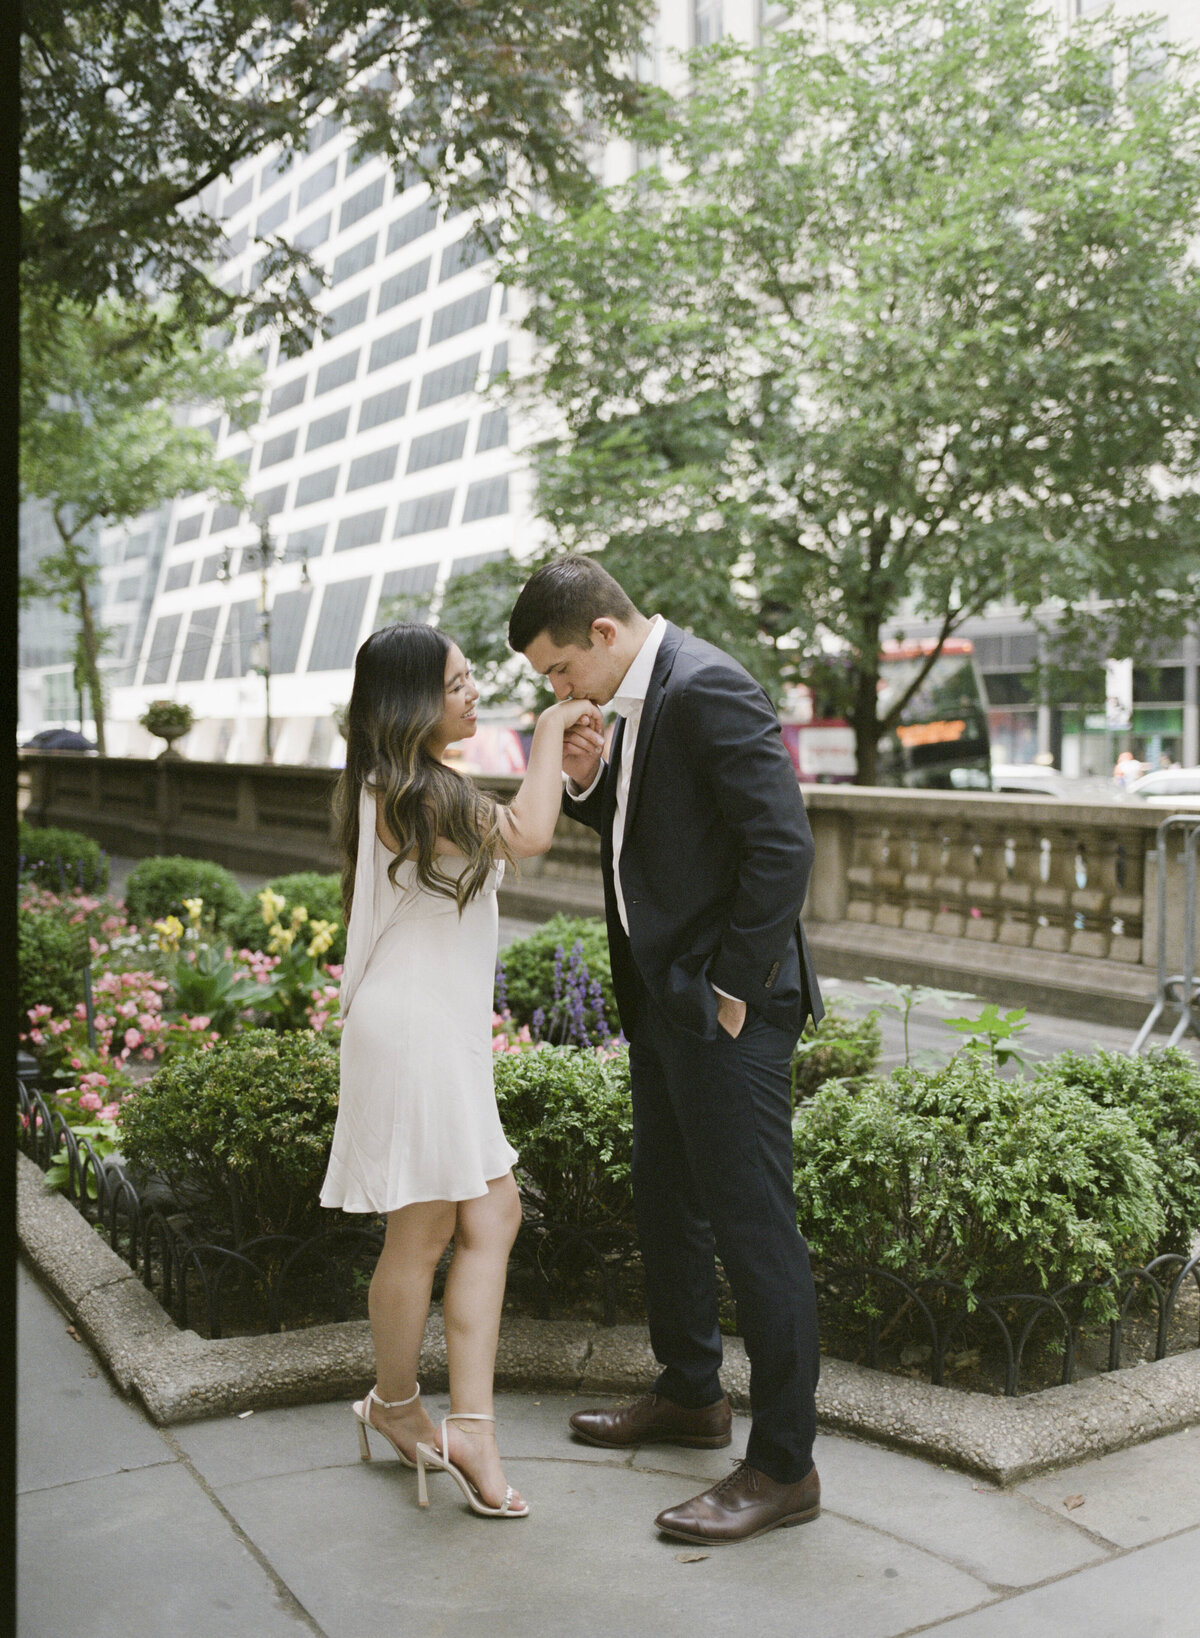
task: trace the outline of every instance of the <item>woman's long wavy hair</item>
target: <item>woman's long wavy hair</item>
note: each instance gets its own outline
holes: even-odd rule
[[[393,884],[401,859],[415,858],[417,878],[425,888],[456,900],[460,912],[484,884],[498,851],[502,851],[496,804],[464,776],[441,763],[430,743],[446,709],[445,668],[452,641],[439,629],[422,624],[396,624],[375,632],[359,647],[354,682],[346,717],[347,763],[335,789],[334,804],[343,859],[341,885],[344,912],[348,922],[352,906],[359,841],[359,797],[364,783],[382,795],[383,821],[400,848],[387,869]],[[459,876],[442,870],[435,848],[439,836],[449,841],[468,861]]]

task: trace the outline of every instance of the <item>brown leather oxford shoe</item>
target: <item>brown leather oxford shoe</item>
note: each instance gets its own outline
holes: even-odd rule
[[[666,1443],[696,1448],[723,1448],[731,1443],[732,1412],[727,1398],[723,1397],[712,1405],[698,1409],[688,1409],[655,1394],[649,1394],[627,1405],[610,1409],[575,1412],[569,1419],[571,1428],[578,1437],[591,1444],[609,1448],[626,1448],[647,1443]]]
[[[711,1489],[659,1514],[654,1522],[660,1531],[678,1540],[708,1545],[745,1541],[778,1527],[795,1525],[815,1519],[820,1513],[820,1481],[815,1466],[805,1479],[795,1484],[780,1484],[742,1461]]]

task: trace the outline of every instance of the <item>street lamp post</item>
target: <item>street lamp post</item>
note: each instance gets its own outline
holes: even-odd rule
[[[271,656],[270,652],[271,616],[269,589],[269,571],[285,560],[285,554],[276,544],[270,533],[268,516],[256,509],[251,515],[258,527],[258,539],[243,549],[243,565],[252,569],[257,568],[259,579],[258,616],[259,628],[257,640],[252,651],[252,669],[263,677],[265,718],[264,737],[264,761],[269,764],[273,761],[273,726],[271,712]],[[219,579],[229,580],[231,571],[230,554],[227,548]],[[302,563],[302,583],[308,582],[307,562]]]

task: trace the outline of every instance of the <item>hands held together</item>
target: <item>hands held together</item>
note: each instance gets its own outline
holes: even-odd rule
[[[543,723],[561,725],[563,733],[562,768],[580,790],[586,790],[595,779],[600,769],[604,742],[602,713],[591,700],[569,698],[549,707],[538,720],[539,729]]]

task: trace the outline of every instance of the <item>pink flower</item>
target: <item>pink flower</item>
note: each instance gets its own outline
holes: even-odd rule
[[[508,1050],[505,1037],[501,1035],[497,1035],[493,1037],[492,1046],[493,1053],[501,1053]]]
[[[326,969],[330,977],[336,980],[341,980],[343,973],[343,964],[327,964]]]
[[[41,1030],[35,1028],[29,1031],[29,1037],[34,1043],[39,1045],[43,1043],[45,1038]]]
[[[89,1089],[79,1095],[77,1102],[80,1109],[88,1111],[99,1111],[103,1107],[101,1097],[94,1091]]]
[[[314,1031],[322,1032],[329,1016],[327,1012],[319,1012],[313,1011],[309,1013],[310,1024]]]
[[[114,1120],[119,1112],[119,1105],[116,1101],[102,1107],[99,1112],[101,1118],[110,1121]]]
[[[188,1028],[192,1031],[201,1031],[209,1028],[211,1021],[208,1016],[198,1015],[187,1020]]]
[[[74,1057],[69,1060],[71,1067],[77,1070],[82,1070],[82,1062],[78,1057]]]
[[[149,1062],[153,1061],[156,1055],[153,1047],[147,1047],[142,1050],[141,1055],[144,1060]]]
[[[42,1003],[35,1006],[29,1009],[27,1015],[31,1021],[36,1021],[50,1015],[52,1011],[51,1005]]]
[[[135,1048],[143,1043],[144,1036],[136,1029],[131,1027],[126,1030],[123,1037],[126,1047],[131,1048]]]

